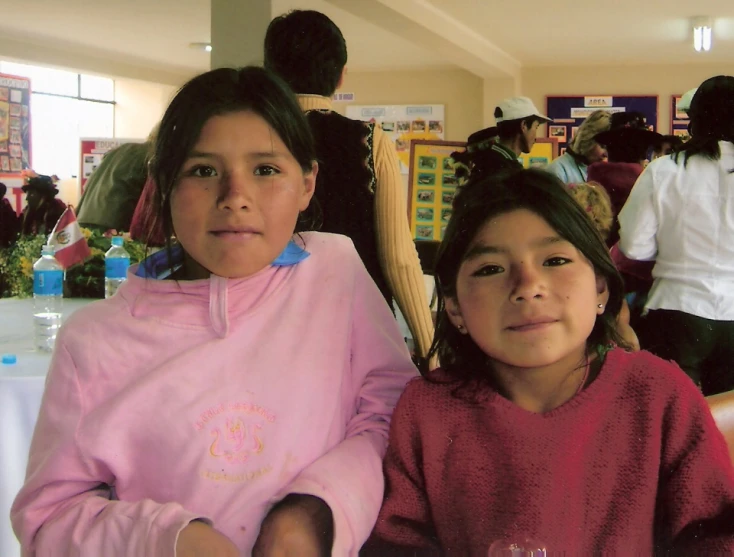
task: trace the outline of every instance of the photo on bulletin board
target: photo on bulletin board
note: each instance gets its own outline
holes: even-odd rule
[[[671,98],[671,133],[676,136],[681,138],[684,142],[691,138],[688,130],[690,121],[689,117],[687,113],[679,109],[679,104],[683,95],[673,95]]]
[[[645,115],[647,124],[652,127],[653,131],[657,131],[659,122],[659,98],[655,95],[620,96],[616,95],[572,95],[568,96],[546,96],[546,113],[554,122],[547,126],[549,138],[556,138],[558,142],[558,148],[565,152],[578,127],[589,115],[598,110],[602,110],[612,113],[634,111],[640,112]]]
[[[457,142],[437,140],[419,140],[411,141],[411,150],[409,162],[409,174],[408,213],[411,231],[414,239],[422,241],[441,241],[451,214],[451,207],[456,192],[457,182],[451,163],[451,153],[465,150],[466,142]]]

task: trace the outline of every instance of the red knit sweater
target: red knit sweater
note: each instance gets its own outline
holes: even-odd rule
[[[700,392],[679,368],[646,352],[630,353],[617,349],[609,353],[596,380],[581,393],[562,406],[542,415],[526,411],[494,392],[475,404],[452,397],[451,386],[433,384],[420,377],[409,384],[394,412],[385,464],[386,496],[371,540],[363,549],[363,555],[431,555],[486,556],[490,543],[499,539],[528,537],[546,543],[552,555],[648,555],[673,549],[683,555],[701,555],[714,550],[730,555],[734,549],[734,474],[725,443]]]

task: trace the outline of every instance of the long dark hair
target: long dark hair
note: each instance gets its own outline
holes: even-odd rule
[[[262,117],[281,139],[304,171],[309,173],[316,158],[313,140],[308,124],[295,97],[286,84],[272,72],[259,67],[246,67],[241,69],[223,68],[210,71],[194,78],[184,85],[174,98],[163,116],[155,143],[154,154],[150,164],[150,174],[156,186],[154,200],[155,224],[149,228],[153,231],[159,225],[167,239],[174,234],[170,206],[171,191],[175,188],[183,164],[198,140],[203,127],[211,117],[241,111],[250,111]],[[308,209],[301,214],[295,232],[317,228],[320,214],[317,203],[313,199]]]
[[[438,251],[435,269],[435,276],[438,300],[437,324],[433,342],[428,357],[438,356],[443,370],[463,385],[485,385],[494,386],[491,360],[468,335],[461,334],[447,317],[445,298],[455,298],[458,272],[469,248],[481,227],[491,218],[519,209],[529,210],[541,217],[562,237],[574,245],[591,263],[597,275],[605,280],[609,293],[609,299],[604,313],[598,317],[587,342],[587,351],[597,351],[612,343],[627,347],[616,330],[616,318],[622,306],[624,293],[623,280],[612,262],[609,252],[596,227],[580,205],[572,197],[558,178],[544,171],[529,169],[503,172],[494,176],[472,179],[460,188],[454,200],[453,213]],[[424,375],[430,379],[432,375],[424,371]]]
[[[719,160],[721,156],[719,141],[725,141],[734,143],[734,77],[721,75],[706,80],[701,85],[692,99],[689,114],[690,118],[689,129],[691,136],[690,140],[676,149],[673,158],[677,163],[682,154],[684,168],[692,156],[701,156],[710,160]]]

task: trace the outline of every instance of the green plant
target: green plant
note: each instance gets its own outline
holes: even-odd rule
[[[117,234],[115,230],[104,232],[81,228],[92,254],[86,260],[67,269],[65,283],[65,296],[75,298],[104,298],[104,290],[105,252],[111,248],[111,237]],[[33,264],[40,256],[41,248],[46,241],[46,235],[22,237],[11,247],[0,250],[0,297],[30,297],[33,293]],[[130,239],[128,234],[122,234],[125,239],[125,248],[130,255],[131,264],[137,263],[146,257],[146,245]]]

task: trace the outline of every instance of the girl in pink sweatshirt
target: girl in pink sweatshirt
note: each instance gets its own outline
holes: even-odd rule
[[[26,482],[14,504],[11,518],[25,556],[76,555],[84,556],[187,557],[251,555],[355,555],[374,524],[383,495],[382,461],[392,409],[414,369],[395,320],[347,238],[299,231],[307,227],[317,169],[308,126],[294,97],[280,80],[261,68],[218,69],[194,78],[180,90],[163,116],[150,173],[157,186],[154,202],[157,216],[173,242],[133,269],[116,295],[75,312],[59,333],[30,455]]]
[[[645,352],[626,352],[615,327],[623,296],[623,284],[593,223],[556,177],[542,171],[523,170],[469,183],[461,188],[435,266],[440,296],[434,352],[438,354],[443,368],[409,383],[394,413],[386,459],[386,495],[373,538],[364,550],[365,556],[449,555],[479,557],[506,555],[731,555],[734,550],[734,477],[727,447],[699,390],[677,366]]]

